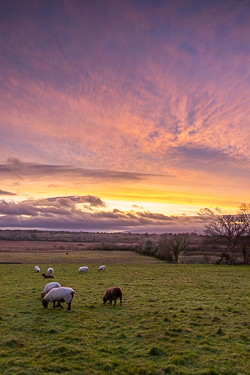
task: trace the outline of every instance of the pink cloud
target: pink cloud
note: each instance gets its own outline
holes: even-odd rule
[[[178,0],[174,2],[105,2],[62,2],[58,3],[38,2],[21,4],[16,0],[0,4],[0,20],[4,32],[0,47],[1,78],[0,99],[0,162],[2,167],[7,157],[11,158],[11,173],[0,170],[1,175],[12,176],[15,185],[9,182],[2,187],[3,191],[11,191],[18,181],[25,194],[25,183],[29,180],[34,189],[38,189],[37,181],[47,180],[47,185],[54,186],[74,178],[75,186],[86,180],[96,186],[97,181],[122,182],[127,184],[155,185],[153,196],[165,189],[167,194],[172,193],[223,198],[236,202],[238,197],[248,199],[250,142],[249,124],[250,120],[249,91],[250,77],[249,10],[246,2],[225,1],[215,2],[202,2]],[[21,165],[15,164],[12,160],[26,160]]]

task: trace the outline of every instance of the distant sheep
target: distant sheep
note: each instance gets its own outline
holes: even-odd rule
[[[98,269],[98,271],[106,271],[106,266],[105,265],[101,265]]]
[[[103,297],[103,303],[105,304],[108,300],[110,301],[110,305],[112,304],[112,300],[114,300],[114,307],[116,304],[116,299],[120,298],[120,306],[122,306],[122,297],[123,293],[121,288],[119,287],[111,287],[106,290]]]
[[[46,274],[44,273],[41,275],[45,278],[53,278],[55,277],[51,274]]]
[[[47,273],[49,274],[53,274],[54,270],[51,266],[49,269],[48,267]]]
[[[88,271],[88,267],[86,266],[81,266],[83,267],[79,267],[79,272],[82,273],[87,272]]]
[[[59,303],[61,302],[65,302],[69,305],[67,310],[71,310],[71,303],[73,299],[76,292],[71,288],[67,287],[57,287],[59,288],[54,288],[49,291],[45,296],[42,302],[43,306],[47,308],[49,302],[53,302],[53,306],[55,309],[55,303],[57,300],[59,306],[62,308],[64,307]]]
[[[35,266],[34,268],[36,273],[39,273],[40,271],[40,270],[39,266]]]
[[[61,287],[60,283],[56,282],[51,282],[47,284],[46,284],[43,291],[41,292],[41,296],[44,297],[50,290],[54,288]]]

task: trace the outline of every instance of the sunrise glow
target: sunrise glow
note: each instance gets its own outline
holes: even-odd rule
[[[201,230],[209,214],[235,213],[242,202],[249,202],[250,114],[249,96],[250,82],[249,68],[250,54],[250,13],[247,1],[224,0],[219,2],[201,1],[104,1],[21,1],[11,0],[0,3],[1,35],[0,144],[0,228],[45,228],[69,230],[121,230],[157,232]]]

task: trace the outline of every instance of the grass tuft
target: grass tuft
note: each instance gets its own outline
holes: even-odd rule
[[[13,338],[10,340],[5,341],[5,345],[11,348],[20,348],[24,347],[24,342],[16,340],[16,339]]]
[[[150,348],[149,353],[150,356],[160,356],[165,355],[165,352],[161,349],[158,347],[152,346],[154,347]]]
[[[221,335],[223,334],[223,332],[221,328],[222,327],[218,327],[216,331],[216,334]]]

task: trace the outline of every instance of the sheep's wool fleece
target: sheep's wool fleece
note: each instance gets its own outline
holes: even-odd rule
[[[66,287],[57,287],[59,288],[54,288],[49,291],[44,298],[45,301],[48,302],[58,301],[63,300],[67,303],[69,304],[74,296],[75,292],[72,288]]]
[[[79,268],[79,272],[84,272],[88,271],[88,267],[84,266]]]
[[[61,287],[60,283],[56,282],[51,282],[47,284],[46,284],[43,291],[41,293],[42,296],[46,296],[44,295],[47,294],[50,290],[54,288]]]

